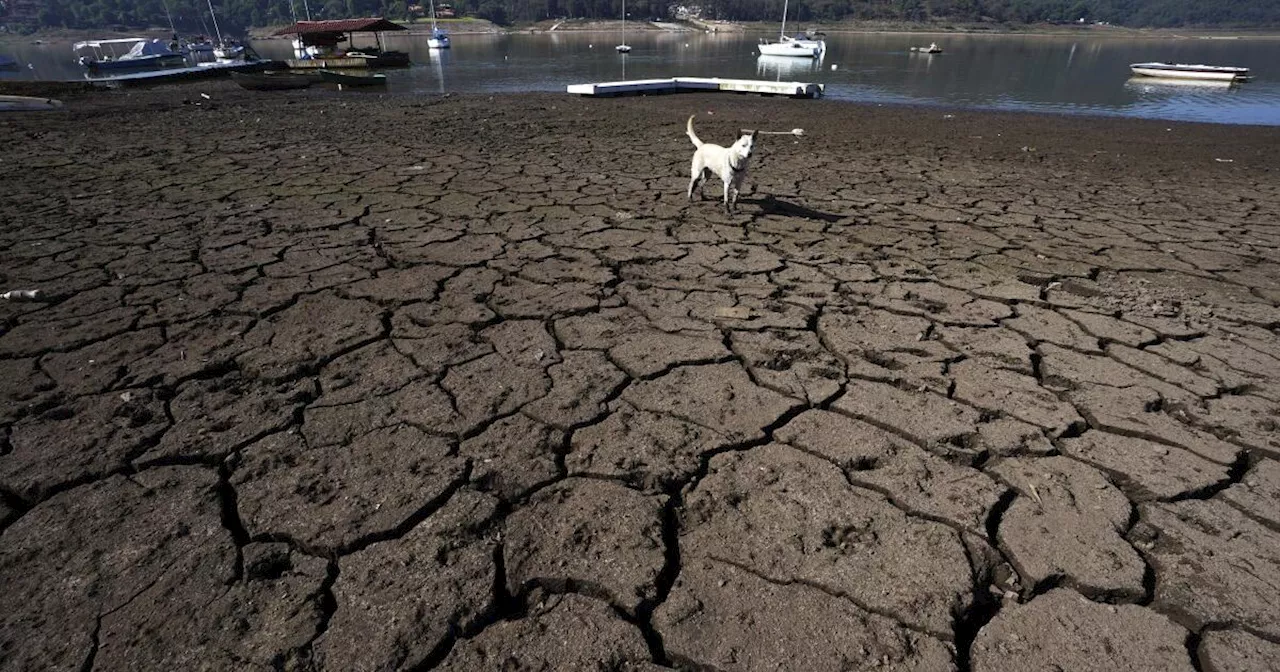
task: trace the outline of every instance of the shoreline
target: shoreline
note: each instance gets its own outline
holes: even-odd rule
[[[1231,28],[1141,28],[1031,24],[1024,25],[1004,24],[912,24],[864,22],[828,23],[809,21],[788,24],[827,33],[852,34],[965,35],[1001,35],[1122,39],[1280,39],[1280,27],[1251,29]],[[564,22],[550,31],[551,21],[501,26],[479,19],[448,19],[439,21],[451,35],[580,33],[617,32],[621,27],[622,21],[578,19]],[[28,35],[0,34],[0,44],[21,43],[69,44],[80,40],[140,36],[166,38],[173,33],[167,28],[154,27],[132,31],[62,29],[37,31]],[[780,22],[723,22],[672,20],[660,22],[673,28],[664,28],[647,21],[628,21],[628,30],[651,32],[714,32],[709,29],[716,26],[720,32],[773,33],[780,28]],[[250,27],[244,34],[250,39],[284,39],[269,34],[282,26]],[[429,23],[418,19],[404,35],[429,35]],[[458,30],[462,26],[475,29]]]
[[[1269,129],[1280,133],[1280,124],[1266,124],[1187,120],[1129,116],[1089,110],[1078,112],[1003,109],[984,107],[968,107],[926,102],[883,101],[879,102],[824,98],[808,104],[848,106],[867,110],[888,109],[952,116],[961,115],[997,117],[1003,115],[1046,119],[1069,119],[1087,123],[1129,122],[1168,126],[1176,124],[1231,129]],[[221,79],[112,88],[84,80],[0,80],[0,94],[69,100],[80,100],[116,95],[123,91],[143,95],[155,91],[182,91],[193,93],[208,91],[210,87],[235,88],[229,80]],[[573,99],[579,98],[557,91],[531,90],[523,93],[499,93],[451,92],[444,94],[445,98],[457,96],[470,97],[485,96],[498,99],[528,95],[541,96],[562,96]],[[422,94],[406,92],[388,92],[382,95],[399,100],[418,98],[429,100],[439,98],[441,94]],[[739,98],[761,98],[765,97],[715,94],[726,102]],[[620,96],[616,101],[647,96]],[[700,94],[680,93],[673,97],[688,97]],[[610,98],[595,99],[602,102]]]

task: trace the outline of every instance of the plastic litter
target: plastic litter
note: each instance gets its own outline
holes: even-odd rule
[[[36,289],[28,289],[26,290],[11,290],[4,293],[0,294],[0,298],[13,301],[36,301],[41,299],[43,295],[42,290]]]

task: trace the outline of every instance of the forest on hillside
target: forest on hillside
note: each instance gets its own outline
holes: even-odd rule
[[[946,23],[988,22],[1018,24],[1046,22],[1101,21],[1132,27],[1229,26],[1238,27],[1280,26],[1280,0],[799,0],[791,3],[791,17],[801,21],[854,19]],[[207,0],[0,0],[0,25],[9,25],[11,29],[141,27],[176,25],[180,30],[209,32],[210,16]],[[363,16],[404,18],[418,9],[417,0],[213,0],[219,24],[234,31],[291,22],[294,16],[330,19]],[[453,7],[459,16],[474,16],[502,24],[558,18],[611,18],[619,16],[622,0],[453,0]],[[775,20],[781,15],[782,0],[704,0],[697,6],[703,18],[740,21]],[[668,0],[630,0],[629,15],[640,18],[673,16],[676,6]]]

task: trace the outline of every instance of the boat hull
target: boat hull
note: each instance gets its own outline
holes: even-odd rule
[[[771,56],[782,56],[804,58],[816,58],[821,55],[822,49],[816,45],[810,45],[794,42],[784,42],[782,43],[767,43],[758,45],[758,50],[760,55]]]
[[[446,49],[450,48],[449,38],[445,37],[446,38],[428,38],[427,44],[430,49]]]
[[[262,91],[271,91],[300,89],[307,88],[317,81],[316,77],[309,75],[281,73],[244,73],[232,72],[231,77],[236,84],[247,90]]]
[[[137,58],[106,61],[87,60],[82,64],[91,71],[111,71],[149,69],[171,67],[185,65],[186,61],[182,54],[165,54],[161,55],[147,56]]]
[[[356,75],[323,70],[319,70],[320,81],[354,87],[377,86],[382,86],[386,84],[386,75],[381,74],[365,75]]]
[[[1130,65],[1131,71],[1134,75],[1170,79],[1184,79],[1226,81],[1231,81],[1247,78],[1249,72],[1249,68],[1239,68],[1212,66],[1199,66],[1146,63]]]
[[[62,102],[54,99],[40,98],[20,96],[0,95],[0,111],[44,111],[57,109],[62,107]]]

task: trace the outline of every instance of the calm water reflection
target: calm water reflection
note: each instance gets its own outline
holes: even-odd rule
[[[1133,116],[1202,121],[1280,125],[1280,40],[1268,38],[1123,40],[1065,36],[1039,36],[842,34],[828,36],[828,51],[821,62],[754,55],[756,36],[645,32],[627,35],[635,50],[626,57],[613,52],[617,34],[454,35],[452,50],[435,54],[426,48],[425,37],[387,37],[388,47],[411,52],[415,67],[388,73],[392,91],[425,93],[462,92],[561,91],[569,83],[677,76],[713,76],[810,81],[826,84],[828,99]],[[1254,80],[1241,85],[1179,85],[1129,77],[1128,63],[1155,60],[1253,67]],[[82,78],[67,49],[17,45],[12,56],[34,63],[42,79]],[[289,42],[269,39],[253,45],[264,57],[288,58]],[[936,41],[946,52],[938,56],[910,53],[909,46]],[[0,73],[0,77],[32,77],[26,72]]]

